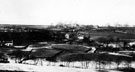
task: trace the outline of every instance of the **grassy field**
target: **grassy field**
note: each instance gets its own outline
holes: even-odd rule
[[[122,39],[135,39],[135,35],[131,34],[118,33],[112,32],[93,32],[89,34],[91,35],[89,36],[94,37],[103,37],[112,36],[116,36]]]

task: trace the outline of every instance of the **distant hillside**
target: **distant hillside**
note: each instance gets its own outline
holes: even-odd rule
[[[0,24],[0,28],[5,27],[12,27],[10,28],[15,27],[23,27],[30,28],[43,29],[48,27],[48,25],[28,25],[16,24]]]

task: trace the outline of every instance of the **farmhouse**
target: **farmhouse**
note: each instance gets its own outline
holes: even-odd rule
[[[13,46],[13,41],[0,41],[0,46]]]
[[[120,43],[111,43],[107,45],[110,47],[116,48],[120,48],[124,46]]]
[[[135,45],[135,42],[134,42],[127,43],[130,45],[131,46]]]

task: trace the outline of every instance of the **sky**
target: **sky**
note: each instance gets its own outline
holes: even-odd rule
[[[37,25],[47,25],[61,23],[69,23],[73,24],[75,23],[89,25],[91,24],[96,25],[113,25],[120,24],[124,25],[127,24],[131,25],[135,25],[135,0],[0,0],[0,24],[27,24],[32,25],[30,24]]]

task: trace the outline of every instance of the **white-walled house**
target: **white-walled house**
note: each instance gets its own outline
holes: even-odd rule
[[[84,38],[84,36],[78,36],[79,41],[80,40],[83,40]]]
[[[13,41],[5,41],[5,44],[3,45],[8,46],[13,46]]]
[[[117,48],[119,48],[124,46],[123,43],[111,43],[107,45],[110,47]]]
[[[135,42],[132,42],[128,43],[129,46],[131,46],[135,45]]]

